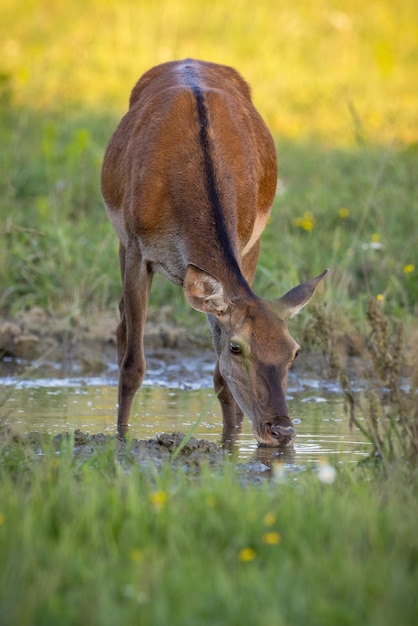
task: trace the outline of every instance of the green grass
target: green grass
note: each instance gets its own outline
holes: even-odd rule
[[[204,466],[200,478],[193,478],[168,467],[159,474],[139,469],[128,462],[129,472],[117,462],[113,446],[96,449],[92,455],[73,461],[72,450],[65,445],[58,456],[51,451],[37,459],[28,447],[10,443],[2,450],[0,478],[2,496],[0,508],[0,621],[5,624],[79,624],[81,619],[88,624],[211,624],[354,624],[414,624],[417,615],[418,553],[416,522],[418,513],[416,480],[406,482],[397,474],[383,481],[373,471],[339,467],[335,483],[321,484],[315,471],[289,473],[285,481],[243,485],[232,465],[216,470]]]
[[[313,143],[297,143],[281,140],[277,145],[280,169],[280,188],[271,219],[262,238],[262,251],[255,288],[263,296],[277,297],[299,281],[330,266],[332,273],[327,282],[327,300],[338,304],[354,320],[370,296],[384,295],[391,313],[413,313],[418,296],[415,243],[411,233],[418,231],[418,181],[416,175],[417,153],[414,148],[397,149],[390,147],[325,148]],[[77,311],[115,305],[120,293],[117,241],[103,209],[99,189],[99,175],[103,148],[116,121],[104,116],[45,122],[39,114],[8,111],[8,128],[2,128],[6,176],[2,179],[0,209],[2,214],[0,263],[1,305],[15,311],[24,307],[39,305],[53,310],[66,307]],[[153,291],[153,302],[157,307],[171,301],[184,318],[189,313],[180,291],[160,279]]]
[[[345,311],[357,314],[368,297],[382,295],[392,308],[392,312],[412,311],[418,295],[415,265],[413,271],[409,271],[416,258],[414,239],[408,234],[417,228],[418,207],[416,203],[417,181],[414,173],[418,155],[412,148],[401,151],[389,147],[384,149],[360,147],[352,150],[321,148],[314,144],[295,145],[279,143],[278,150],[283,194],[277,199],[272,218],[264,234],[260,264],[261,277],[264,269],[271,273],[273,284],[279,275],[281,285],[285,286],[282,279],[296,281],[329,266],[332,273],[328,281],[328,300],[342,303]]]
[[[7,127],[2,128],[2,139],[7,148],[2,155],[6,174],[1,184],[3,193],[1,238],[3,243],[1,250],[0,280],[3,288],[3,305],[11,306],[12,310],[37,305],[56,309],[64,300],[64,306],[84,307],[94,299],[96,306],[103,306],[115,299],[119,280],[117,245],[100,200],[99,177],[103,148],[110,133],[111,122],[101,117],[86,119],[79,117],[63,121],[53,117],[48,119],[32,111],[15,111],[7,110]]]
[[[385,296],[387,311],[399,315],[414,314],[418,293],[416,249],[413,235],[418,229],[417,157],[418,99],[417,91],[416,2],[403,0],[395,5],[384,0],[367,5],[358,1],[279,3],[265,0],[256,4],[242,0],[231,5],[217,0],[211,3],[171,0],[135,3],[128,0],[103,2],[96,0],[51,3],[23,1],[3,3],[0,12],[0,142],[0,308],[12,313],[36,305],[71,316],[116,305],[120,293],[116,238],[104,214],[99,189],[100,167],[105,146],[126,106],[130,90],[141,73],[158,62],[190,55],[235,65],[252,84],[254,100],[277,140],[281,191],[264,237],[256,288],[263,295],[278,296],[299,281],[330,266],[324,299],[349,321],[362,319],[368,296]],[[158,279],[151,299],[156,308],[170,301],[178,321],[201,320],[190,312],[179,290]]]

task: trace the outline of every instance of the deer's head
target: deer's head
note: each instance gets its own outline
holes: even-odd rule
[[[184,285],[185,296],[192,307],[211,316],[217,321],[212,324],[213,341],[218,355],[220,374],[228,385],[238,406],[251,419],[254,436],[260,444],[272,446],[285,445],[292,442],[295,433],[286,402],[286,389],[288,372],[301,348],[290,335],[286,322],[308,303],[320,282],[327,275],[328,269],[317,277],[297,286],[276,301],[266,301],[254,295],[230,297],[221,281],[193,265],[188,265]]]

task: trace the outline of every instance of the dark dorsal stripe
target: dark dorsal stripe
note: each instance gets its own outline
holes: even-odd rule
[[[211,144],[208,131],[210,125],[204,92],[199,84],[199,75],[192,64],[184,66],[183,75],[187,84],[190,88],[195,96],[200,127],[199,137],[202,150],[207,192],[209,200],[214,216],[214,222],[221,249],[225,257],[226,262],[231,269],[239,284],[244,287],[249,294],[253,294],[241,271],[231,244],[230,238],[226,227],[219,190],[218,188],[212,154]]]

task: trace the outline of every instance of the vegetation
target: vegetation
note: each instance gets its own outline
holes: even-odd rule
[[[1,155],[0,204],[0,307],[12,312],[35,305],[73,313],[115,305],[120,292],[116,239],[103,211],[99,187],[99,174],[104,147],[126,107],[130,90],[141,73],[158,62],[191,55],[237,66],[252,86],[255,102],[276,138],[281,176],[274,213],[264,237],[256,288],[264,294],[278,295],[307,276],[329,266],[333,272],[327,281],[328,299],[351,320],[361,319],[368,297],[384,297],[389,311],[401,315],[413,313],[418,294],[415,242],[411,234],[417,231],[417,104],[416,7],[414,0],[403,0],[395,5],[385,0],[366,5],[358,0],[310,3],[306,0],[297,3],[262,1],[255,6],[247,1],[202,3],[174,0],[133,2],[129,0],[56,2],[4,1],[0,16],[1,65],[0,74]],[[190,314],[180,291],[159,279],[152,297],[156,307],[170,300],[182,321]]]
[[[40,458],[19,442],[10,441],[2,446],[0,473],[1,500],[0,511],[0,621],[5,624],[79,624],[80,616],[90,624],[104,626],[122,621],[126,624],[262,624],[326,625],[360,623],[390,625],[396,621],[404,625],[415,624],[418,607],[416,589],[418,581],[417,482],[403,482],[397,474],[382,483],[367,470],[340,467],[333,483],[325,472],[284,473],[277,468],[277,478],[257,485],[243,483],[230,463],[221,470],[203,466],[200,476],[192,477],[168,467],[159,474],[135,466],[128,453],[118,462],[114,443],[106,445],[74,460],[72,446],[64,443],[58,454],[51,445]]]
[[[327,312],[326,307],[318,305],[314,308],[314,334],[321,344],[329,365],[329,374],[339,380],[346,402],[351,427],[357,427],[373,446],[373,450],[368,461],[373,460],[376,465],[382,464],[387,474],[392,471],[394,463],[400,462],[414,471],[418,464],[418,352],[415,347],[408,349],[406,342],[404,325],[398,320],[389,318],[384,312],[376,299],[370,298],[367,310],[367,318],[371,333],[366,338],[356,336],[356,353],[361,356],[360,363],[360,371],[356,372],[349,363],[349,348],[346,341],[341,341],[341,328],[338,328],[335,318]]]

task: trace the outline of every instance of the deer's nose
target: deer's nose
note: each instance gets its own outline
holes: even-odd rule
[[[276,422],[270,425],[270,433],[273,438],[277,439],[279,443],[285,444],[290,442],[295,436],[296,432],[289,419],[287,417],[288,424]]]

